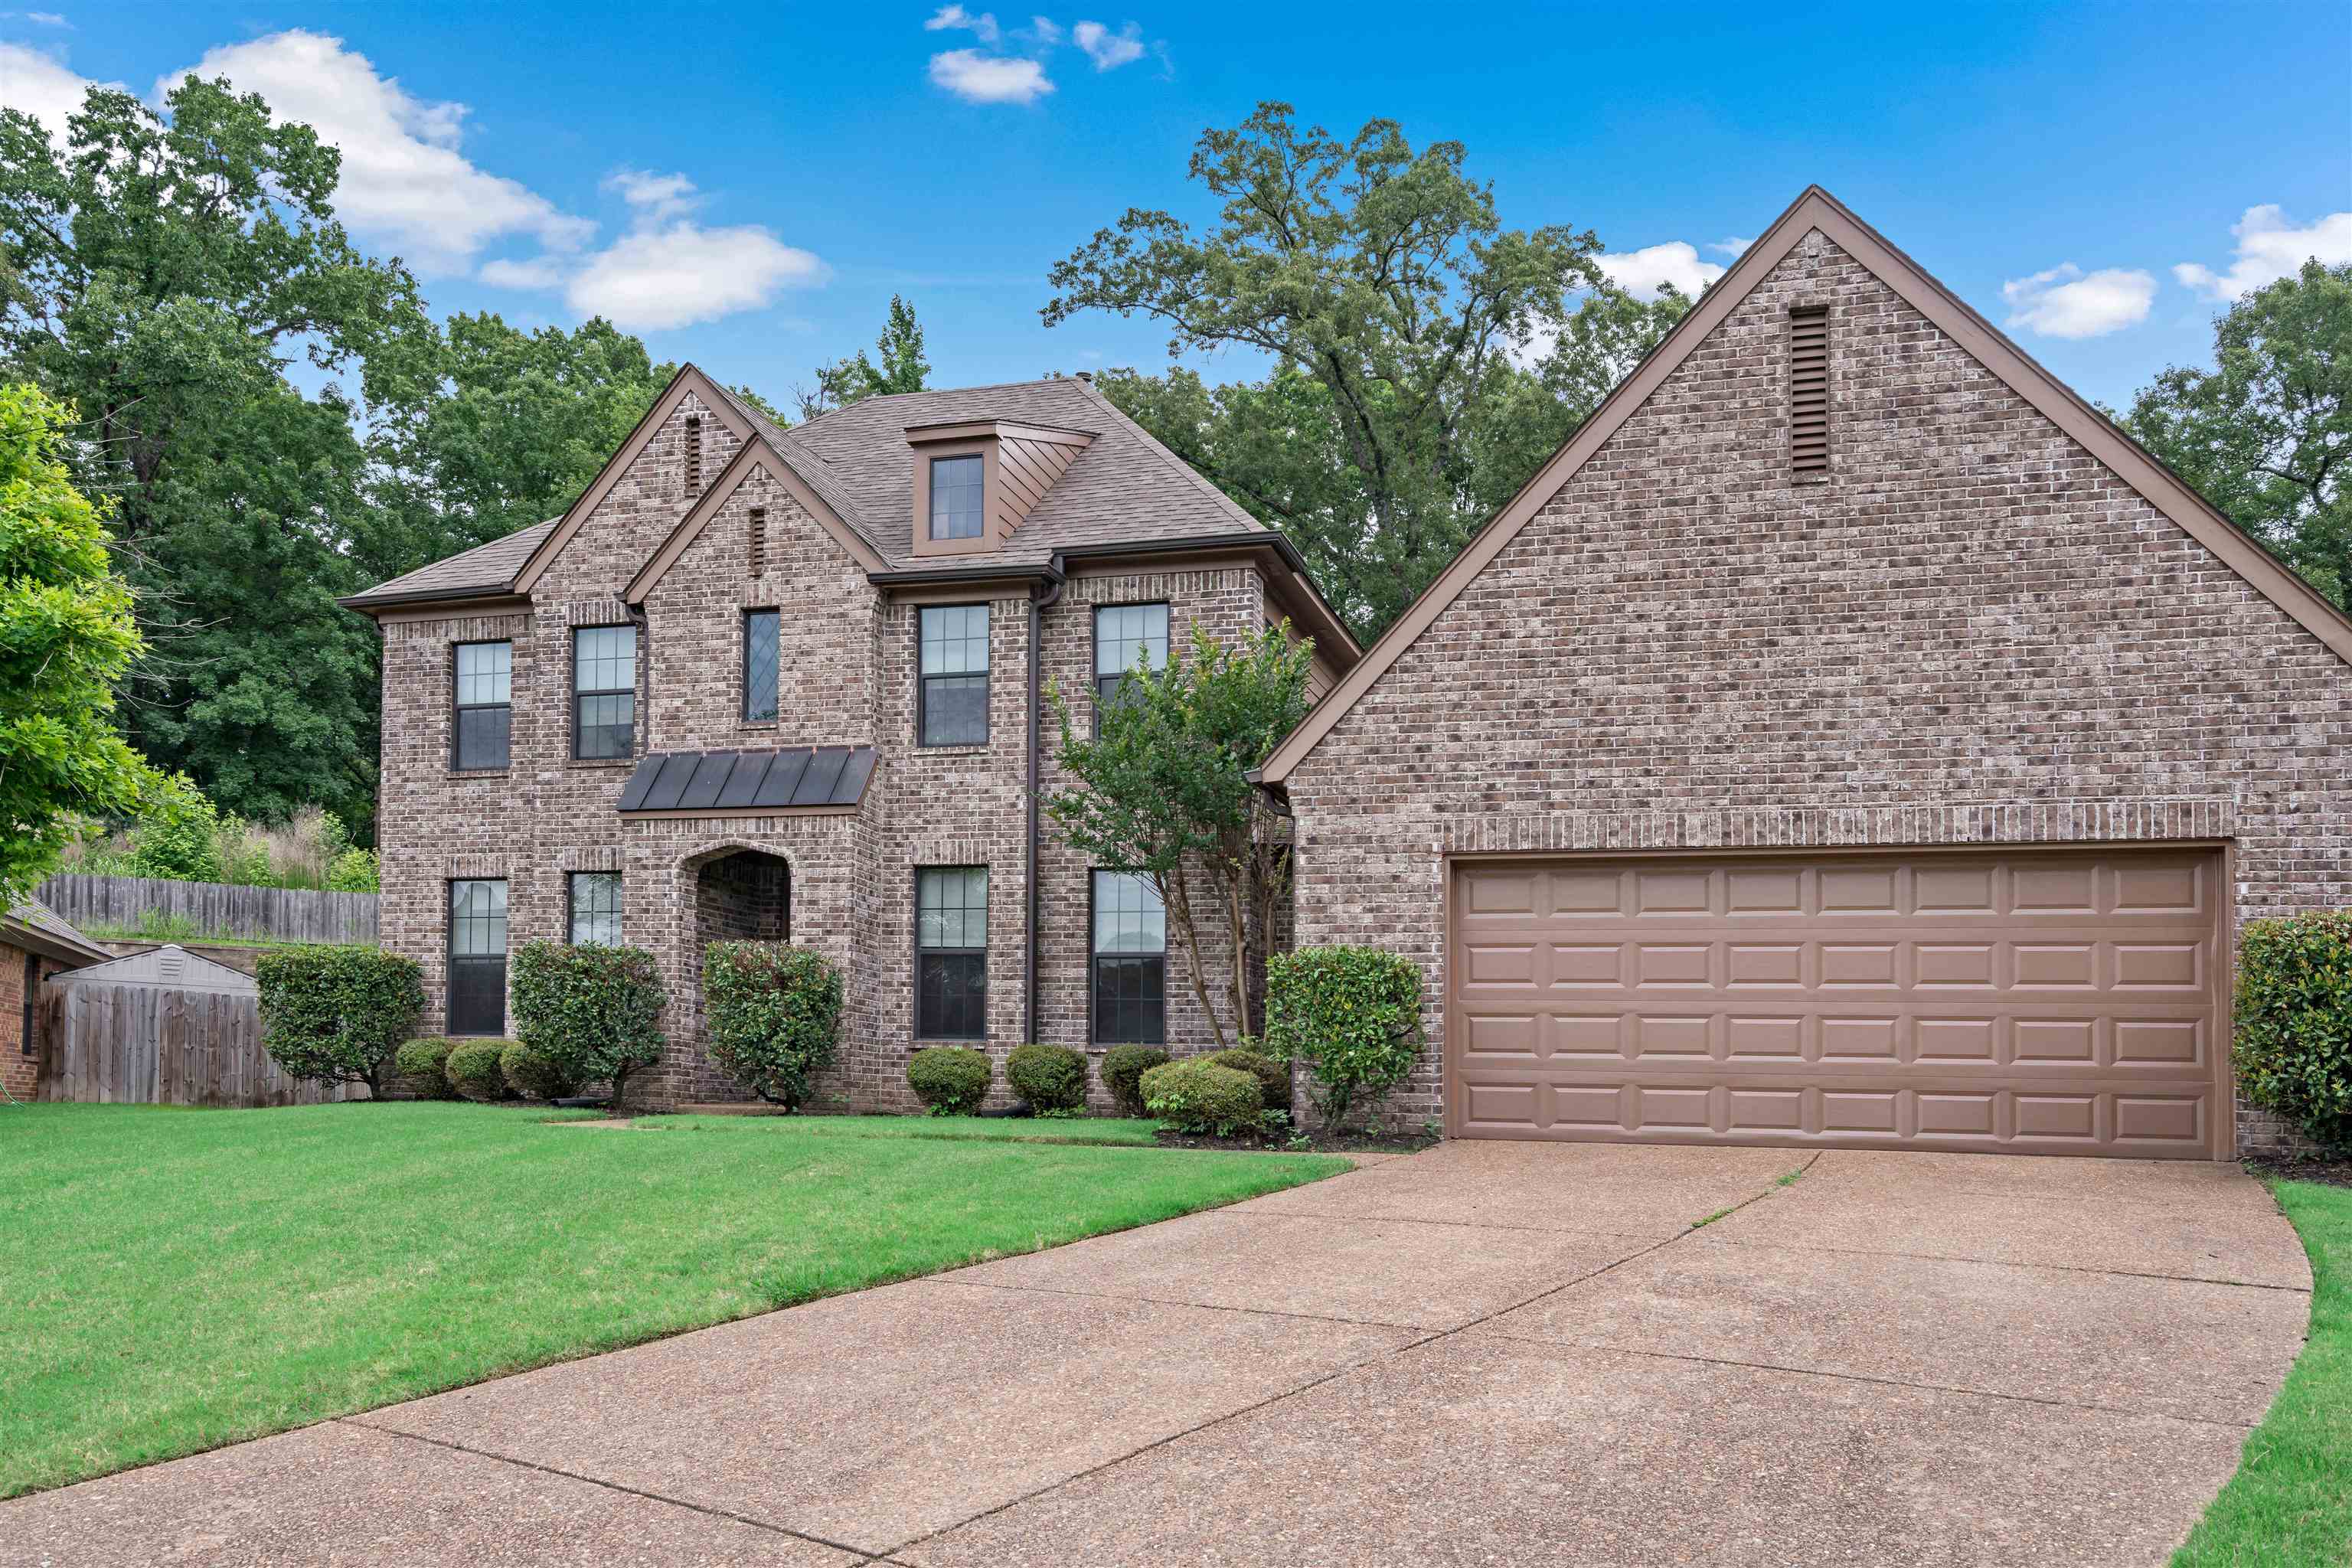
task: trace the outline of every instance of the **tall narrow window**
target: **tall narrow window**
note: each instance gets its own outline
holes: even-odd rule
[[[1825,471],[1830,468],[1828,313],[1825,306],[1793,308],[1790,313],[1790,450],[1791,469],[1799,473]]]
[[[621,945],[623,875],[617,872],[573,872],[568,876],[569,942],[573,945]]]
[[[453,765],[457,769],[504,769],[509,765],[510,723],[511,642],[502,641],[456,644],[455,652],[455,712]]]
[[[1169,606],[1164,604],[1099,606],[1095,613],[1095,678],[1098,705],[1114,701],[1125,679],[1139,668],[1157,670],[1165,667],[1169,655]]]
[[[982,535],[983,517],[984,458],[977,456],[932,458],[930,465],[930,501],[929,537],[935,541],[974,540]]]
[[[924,746],[985,744],[989,737],[990,608],[985,605],[953,606],[925,606],[919,610],[919,742]]]
[[[699,494],[701,488],[702,455],[702,422],[698,416],[688,416],[684,422],[684,491],[689,498]]]
[[[573,756],[582,760],[625,759],[633,755],[635,730],[635,671],[637,632],[633,626],[579,627],[574,632],[574,677]]]
[[[917,1000],[915,1031],[918,1039],[979,1039],[986,1037],[986,973],[987,869],[983,867],[919,868],[917,873]]]
[[[497,1036],[504,1034],[507,958],[507,883],[502,879],[451,881],[448,933],[447,1025],[450,1035]]]
[[[1165,915],[1158,892],[1147,879],[1132,874],[1097,870],[1092,873],[1093,934],[1092,939],[1092,1040],[1098,1044],[1163,1044],[1165,1037]]]
[[[772,608],[748,611],[744,618],[743,719],[747,721],[770,721],[777,719],[779,710],[780,612]]]
[[[763,507],[752,507],[748,511],[748,537],[749,574],[753,579],[764,576],[767,561],[767,510]]]

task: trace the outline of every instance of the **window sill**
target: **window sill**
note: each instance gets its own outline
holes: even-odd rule
[[[565,764],[568,768],[583,770],[607,770],[635,767],[638,759],[632,757],[616,759],[585,759],[574,758],[567,759]]]
[[[956,756],[990,754],[993,749],[991,743],[924,744],[919,742],[912,748],[915,754],[920,756]]]
[[[446,775],[454,780],[486,779],[497,779],[509,777],[512,772],[511,765],[504,768],[449,768]]]

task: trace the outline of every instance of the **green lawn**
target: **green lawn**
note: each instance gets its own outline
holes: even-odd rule
[[[2310,1255],[2315,1284],[2309,1339],[2267,1415],[2245,1444],[2240,1468],[2174,1559],[2174,1568],[2322,1568],[2352,1564],[2352,1190],[2307,1182],[2278,1181],[2272,1186]]]
[[[1017,1141],[1066,1134],[1132,1140],[1150,1124],[851,1118],[664,1118],[625,1130],[553,1126],[548,1110],[441,1103],[355,1103],[248,1111],[47,1104],[0,1109],[0,1315],[12,1330],[0,1385],[0,1498],[247,1438],[499,1374],[848,1290],[1171,1217],[1332,1174],[1349,1163],[1333,1156],[1245,1155]]]

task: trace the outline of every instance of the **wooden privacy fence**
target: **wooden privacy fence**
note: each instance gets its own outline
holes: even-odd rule
[[[365,1095],[363,1086],[339,1086],[331,1090],[289,1078],[262,1047],[257,999],[253,995],[139,984],[60,984],[53,980],[44,987],[39,1098],[44,1100],[229,1107],[307,1105]]]
[[[47,879],[37,892],[38,899],[71,924],[135,931],[159,918],[184,928],[176,935],[230,935],[295,942],[376,943],[379,931],[379,895],[60,873]]]

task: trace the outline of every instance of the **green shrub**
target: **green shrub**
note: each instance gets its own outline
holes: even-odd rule
[[[493,1102],[511,1099],[513,1094],[504,1076],[502,1058],[508,1047],[515,1042],[495,1038],[467,1038],[454,1043],[445,1061],[445,1070],[451,1084],[465,1099],[480,1102]]]
[[[517,1094],[549,1101],[576,1094],[580,1083],[550,1058],[520,1041],[506,1043],[499,1060],[499,1071],[508,1088]]]
[[[2352,910],[2333,910],[2247,922],[2242,934],[2236,982],[2234,1067],[2250,1100],[2288,1119],[2315,1142],[2331,1151],[2352,1149]]]
[[[220,820],[215,806],[184,773],[171,773],[142,801],[130,858],[131,874],[142,878],[206,881],[219,881],[220,867],[218,849]]]
[[[957,1047],[933,1047],[916,1050],[908,1062],[908,1080],[914,1093],[934,1115],[967,1114],[977,1109],[986,1095],[992,1076],[990,1058],[982,1050]]]
[[[1398,954],[1370,947],[1326,946],[1272,955],[1267,962],[1266,1047],[1277,1059],[1307,1061],[1314,1077],[1312,1098],[1320,1112],[1336,1126],[1359,1104],[1376,1104],[1410,1075],[1421,1054],[1423,979],[1418,967]]]
[[[1139,1080],[1144,1073],[1171,1060],[1168,1052],[1160,1047],[1137,1045],[1123,1045],[1111,1047],[1106,1052],[1100,1070],[1101,1079],[1120,1115],[1139,1118],[1147,1113]]]
[[[835,1063],[845,989],[839,969],[824,956],[805,948],[768,942],[721,942],[707,946],[702,992],[709,1021],[709,1053],[712,1060],[766,1101],[795,1110],[809,1100],[814,1076]]]
[[[269,846],[243,816],[232,814],[219,817],[215,834],[215,880],[230,885],[261,887],[276,886],[279,882],[273,870]]]
[[[1204,1054],[1196,1059],[1252,1075],[1260,1087],[1263,1108],[1286,1112],[1290,1110],[1292,1076],[1288,1065],[1245,1046]]]
[[[1250,1073],[1216,1065],[1197,1058],[1167,1063],[1144,1072],[1139,1083],[1148,1112],[1181,1131],[1237,1137],[1260,1129],[1263,1106],[1259,1080]]]
[[[349,892],[379,892],[381,886],[381,869],[378,851],[363,848],[348,848],[336,855],[330,863],[324,882],[328,890]]]
[[[1080,1109],[1086,1104],[1087,1065],[1083,1052],[1066,1047],[1028,1043],[1011,1051],[1004,1066],[1007,1081],[1014,1093],[1040,1113]]]
[[[407,1087],[423,1099],[444,1100],[458,1098],[446,1073],[446,1061],[455,1043],[446,1038],[430,1037],[406,1040],[394,1052],[394,1068],[407,1082]]]
[[[326,1083],[365,1082],[375,1098],[382,1098],[383,1070],[401,1044],[410,1038],[425,996],[415,962],[370,946],[316,945],[264,953],[257,966],[264,1048],[289,1076]]]
[[[577,1085],[601,1080],[611,1082],[613,1109],[622,1109],[627,1074],[659,1058],[666,1039],[658,1022],[667,998],[654,955],[641,949],[617,945],[578,946],[542,941],[525,942],[512,956],[511,977],[516,1038],[544,1057]]]

